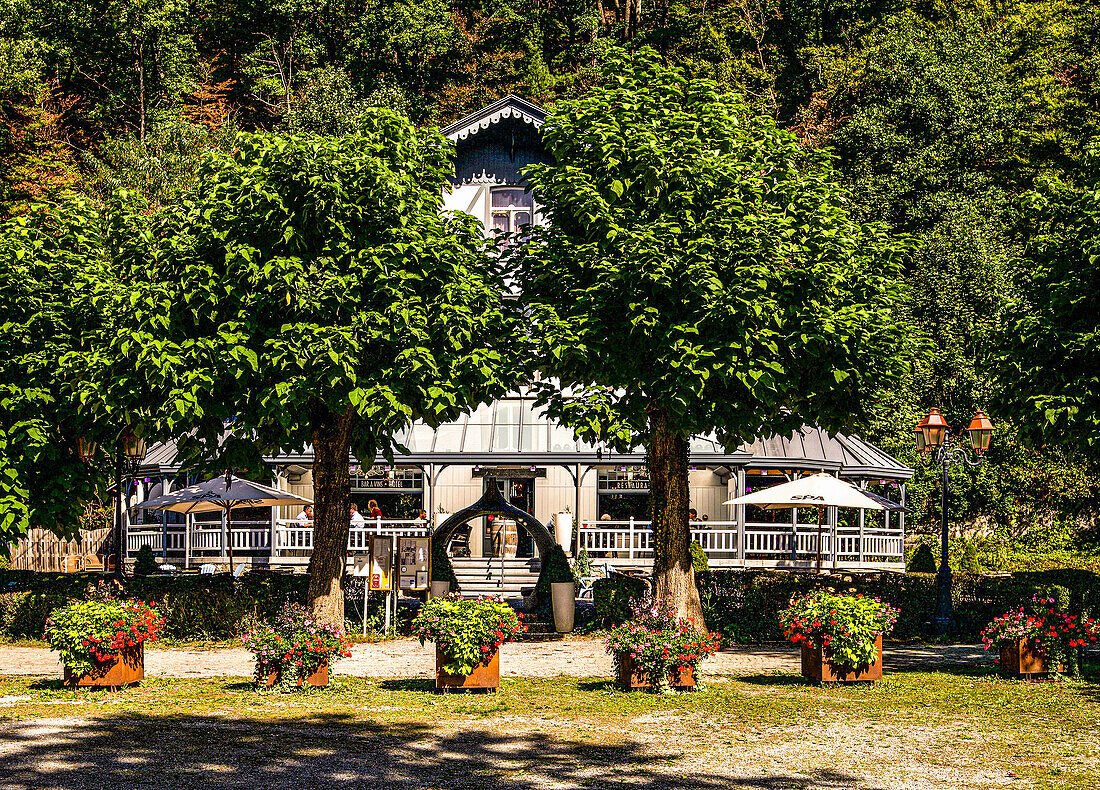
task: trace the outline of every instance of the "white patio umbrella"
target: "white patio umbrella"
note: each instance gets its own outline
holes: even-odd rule
[[[821,532],[824,509],[830,507],[841,507],[910,512],[907,508],[886,498],[860,488],[849,482],[823,472],[800,478],[732,499],[722,503],[728,505],[755,505],[768,510],[807,507],[817,507],[818,513],[817,568],[821,571]]]

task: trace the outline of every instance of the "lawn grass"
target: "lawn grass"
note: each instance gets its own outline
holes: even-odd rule
[[[607,679],[504,679],[499,693],[491,695],[435,695],[428,679],[387,681],[336,676],[330,688],[286,695],[257,691],[247,678],[155,679],[119,692],[69,691],[55,681],[18,677],[0,678],[0,742],[3,728],[39,720],[93,721],[114,731],[129,721],[153,728],[205,733],[213,724],[245,728],[296,744],[318,743],[315,728],[323,728],[325,749],[362,749],[362,739],[401,733],[398,749],[410,749],[425,738],[467,740],[533,736],[594,764],[629,763],[635,770],[699,771],[722,765],[737,775],[754,766],[791,775],[812,775],[823,763],[841,769],[844,776],[866,778],[871,786],[892,786],[893,778],[921,772],[948,777],[939,786],[979,787],[1004,785],[1049,788],[1094,788],[1100,785],[1100,666],[1092,665],[1081,682],[1028,682],[1000,680],[987,668],[969,668],[964,672],[894,673],[872,686],[816,687],[792,675],[755,676],[711,684],[702,691],[667,696],[619,692]]]

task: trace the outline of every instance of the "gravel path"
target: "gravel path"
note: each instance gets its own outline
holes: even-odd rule
[[[501,668],[504,675],[531,677],[602,677],[612,674],[612,659],[605,653],[601,639],[575,637],[558,641],[514,643],[503,646]],[[434,649],[409,639],[353,646],[352,657],[337,663],[337,673],[359,677],[400,678],[429,676],[434,672]],[[146,673],[151,676],[184,678],[251,675],[252,667],[249,653],[240,647],[199,650],[171,648],[149,648],[146,653]],[[799,654],[792,645],[777,644],[725,649],[703,664],[707,676],[745,676],[799,672]],[[884,649],[884,668],[888,671],[911,671],[980,663],[989,659],[980,646],[888,645]],[[57,653],[38,647],[0,646],[0,674],[60,676]]]

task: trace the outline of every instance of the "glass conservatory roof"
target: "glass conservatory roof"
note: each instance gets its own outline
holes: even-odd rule
[[[624,454],[577,440],[571,430],[550,420],[533,399],[520,392],[482,406],[471,413],[435,428],[421,423],[414,424],[404,435],[397,437],[408,450],[394,459],[399,464],[476,464],[571,465],[644,464],[646,451],[639,446]],[[810,424],[789,437],[765,436],[728,453],[713,435],[691,437],[690,462],[695,465],[838,471],[844,476],[908,479],[914,471],[870,443],[854,436],[830,433]],[[150,473],[179,469],[174,442],[152,445],[143,468]],[[300,453],[285,453],[266,459],[271,463],[313,463],[312,448],[307,447]]]

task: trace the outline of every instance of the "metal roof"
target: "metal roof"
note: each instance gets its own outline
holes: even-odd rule
[[[645,453],[642,447],[624,454],[576,440],[571,430],[552,421],[530,399],[517,394],[492,402],[437,428],[417,422],[402,439],[409,452],[394,458],[398,464],[443,464],[466,465],[484,464],[555,465],[644,465]],[[727,453],[714,436],[695,436],[690,443],[690,462],[694,465],[834,471],[844,477],[909,479],[914,471],[879,449],[857,437],[830,433],[809,425],[789,438],[771,437],[760,439]],[[175,443],[151,445],[142,469],[144,474],[171,473],[181,468],[175,458]],[[309,446],[299,453],[281,453],[264,459],[270,464],[311,463],[314,456]]]

